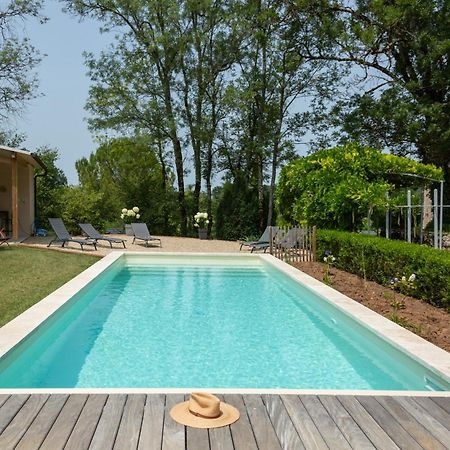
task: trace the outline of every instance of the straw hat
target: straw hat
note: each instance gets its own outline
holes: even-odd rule
[[[240,415],[239,411],[234,407],[228,404],[221,402],[219,398],[209,393],[192,393],[190,397],[189,401],[183,402],[176,405],[171,409],[170,414],[175,421],[185,425],[197,428],[213,428],[226,426],[231,424],[238,420]]]

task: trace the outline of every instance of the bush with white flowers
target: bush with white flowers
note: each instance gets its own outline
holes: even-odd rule
[[[194,215],[194,226],[198,228],[206,228],[207,224],[209,224],[208,214],[205,212],[198,212],[198,213]]]
[[[120,216],[123,221],[128,224],[133,222],[138,219],[140,219],[139,208],[135,206],[131,209],[123,208]]]

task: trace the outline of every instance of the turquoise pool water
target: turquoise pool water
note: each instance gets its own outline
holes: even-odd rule
[[[76,296],[32,335],[0,361],[0,387],[18,388],[103,387],[123,388],[128,387],[265,388],[425,390],[430,388],[430,375],[425,368],[392,347],[281,272],[257,258],[231,259],[198,258],[191,256],[187,258],[124,257]],[[444,390],[448,387],[441,379],[436,381]]]

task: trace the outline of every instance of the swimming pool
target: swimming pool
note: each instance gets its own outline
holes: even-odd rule
[[[339,304],[350,300],[305,275],[306,285],[293,278],[293,269],[269,256],[142,255],[124,254],[114,258],[104,271],[73,296],[26,338],[4,355],[0,361],[0,388],[188,388],[380,390],[450,390],[449,378],[407,354],[350,316]],[[446,352],[428,344],[433,351],[448,357]],[[399,333],[409,333],[414,342],[414,334],[394,328]],[[362,313],[374,315],[364,308]]]

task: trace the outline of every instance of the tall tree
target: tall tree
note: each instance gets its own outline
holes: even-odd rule
[[[187,230],[187,216],[185,198],[185,172],[183,152],[175,101],[176,94],[174,80],[184,49],[185,38],[178,27],[180,11],[180,5],[174,0],[152,0],[145,2],[131,2],[124,0],[66,0],[68,8],[84,17],[89,16],[96,18],[104,23],[104,30],[118,29],[121,33],[116,44],[109,53],[103,53],[98,61],[88,54],[88,64],[92,78],[96,83],[91,92],[91,99],[88,107],[96,112],[107,126],[113,125],[117,127],[126,126],[142,128],[142,122],[153,130],[157,128],[161,136],[171,142],[177,178],[178,198],[178,206],[180,217],[180,232],[184,235]],[[120,118],[126,119],[124,125],[120,124]]]
[[[305,133],[309,114],[294,111],[294,104],[297,108],[301,101],[304,109],[315,95],[320,95],[322,99],[329,97],[333,87],[339,78],[337,65],[333,62],[312,60],[299,56],[296,47],[298,37],[297,32],[293,33],[290,23],[289,10],[280,2],[273,0],[248,0],[243,2],[237,15],[240,19],[240,26],[245,32],[245,36],[239,57],[239,70],[237,79],[229,90],[229,96],[233,111],[228,121],[228,132],[237,137],[233,150],[228,137],[227,144],[222,147],[225,158],[225,163],[232,172],[241,169],[243,163],[247,167],[243,170],[248,174],[250,183],[255,185],[258,192],[259,228],[263,229],[266,223],[272,224],[274,216],[273,211],[276,177],[280,164],[294,155],[294,140]],[[265,183],[269,178],[268,207],[265,207]],[[232,157],[230,150],[235,151]]]
[[[424,162],[438,164],[449,176],[450,116],[450,2],[443,0],[386,0],[328,1],[299,0],[286,2],[291,9],[293,28],[303,30],[308,33],[308,39],[300,38],[296,41],[299,54],[312,59],[337,61],[358,67],[360,92],[355,96],[333,111],[335,125],[344,124],[344,130],[349,137],[360,139],[372,144],[381,142],[384,146],[401,154],[414,154]],[[316,36],[327,39],[327,45],[323,46]]]
[[[39,53],[28,38],[22,37],[20,27],[27,18],[32,17],[37,18],[44,23],[46,19],[40,13],[42,6],[42,0],[9,0],[0,4],[0,119],[8,119],[12,115],[22,112],[25,103],[37,95],[36,91],[38,83],[34,70],[41,59]]]

